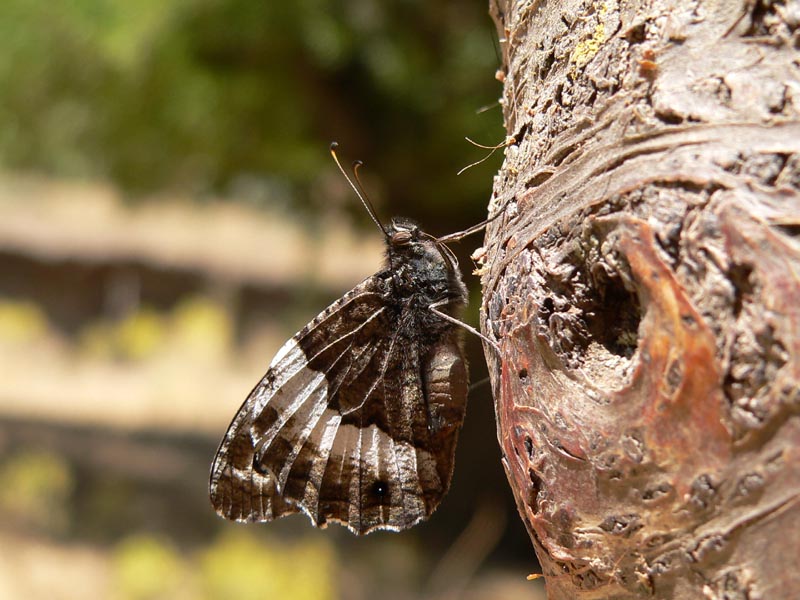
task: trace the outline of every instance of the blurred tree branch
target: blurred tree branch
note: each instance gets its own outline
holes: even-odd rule
[[[496,178],[492,210],[506,209],[488,228],[484,252],[482,326],[502,347],[502,357],[488,353],[504,464],[522,516],[544,571],[549,598],[789,598],[800,590],[800,573],[793,567],[800,550],[800,418],[800,244],[800,111],[797,15],[781,2],[749,1],[521,2],[492,0],[491,11],[497,23],[503,52],[504,116],[508,135],[515,139]]]

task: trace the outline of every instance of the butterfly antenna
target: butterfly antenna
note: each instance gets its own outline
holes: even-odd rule
[[[362,164],[359,160],[354,163],[354,176],[356,181],[358,181],[358,187],[348,175],[342,166],[336,153],[338,146],[338,142],[332,142],[330,146],[330,152],[337,166],[355,193],[361,201],[371,218],[387,238],[389,237],[387,231],[378,218],[372,205],[358,178],[357,169]]]
[[[359,176],[359,168],[363,167],[363,162],[359,160],[354,161],[352,166],[354,178],[363,198],[372,210],[374,215],[374,209],[368,194]],[[372,217],[377,220],[377,216]]]

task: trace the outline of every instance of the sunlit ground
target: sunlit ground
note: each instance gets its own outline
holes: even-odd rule
[[[214,516],[206,497],[207,470],[217,442],[241,401],[261,375],[278,345],[334,298],[376,268],[382,251],[379,236],[355,232],[335,217],[313,232],[280,214],[267,214],[239,206],[158,201],[133,210],[106,186],[5,177],[0,188],[0,449],[0,598],[298,598],[525,598],[541,597],[541,584],[524,580],[535,567],[530,549],[502,551],[501,539],[509,529],[523,527],[503,502],[466,500],[456,490],[430,522],[404,534],[379,533],[359,540],[335,526],[324,532],[313,530],[302,516],[267,525],[237,526]],[[479,464],[468,460],[455,468],[464,489],[485,487]]]

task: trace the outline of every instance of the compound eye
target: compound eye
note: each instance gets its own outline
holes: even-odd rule
[[[401,230],[394,231],[391,235],[390,240],[393,245],[404,245],[409,243],[412,239],[412,231],[405,229],[399,229]]]

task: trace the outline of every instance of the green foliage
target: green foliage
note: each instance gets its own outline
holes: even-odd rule
[[[455,178],[456,169],[476,159],[476,150],[462,141],[465,134],[493,144],[502,138],[499,111],[477,116],[475,110],[495,100],[500,90],[492,78],[497,61],[491,40],[494,35],[483,0],[444,5],[413,0],[301,0],[297,2],[254,2],[250,0],[80,0],[54,3],[41,0],[4,0],[0,5],[0,167],[38,170],[57,175],[111,178],[134,192],[175,188],[192,193],[229,192],[274,200],[283,189],[293,191],[292,205],[311,200],[315,177],[331,167],[325,145],[338,138],[349,155],[366,157],[387,186],[389,198],[411,213],[408,203],[436,201],[446,207],[470,197],[483,204],[491,165],[481,167],[481,179]]]

